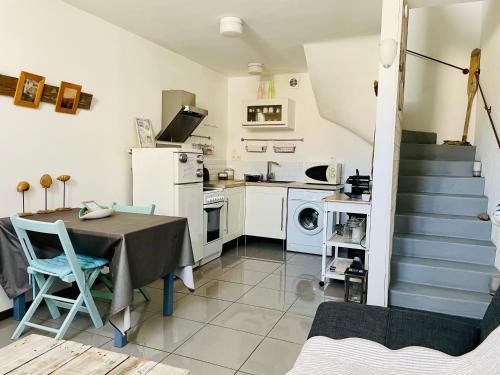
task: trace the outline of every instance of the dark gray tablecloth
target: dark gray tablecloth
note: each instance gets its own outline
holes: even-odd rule
[[[142,287],[180,268],[194,265],[194,261],[188,226],[186,218],[124,213],[115,212],[112,216],[101,219],[83,221],[78,219],[78,208],[73,210],[41,215],[35,215],[27,217],[29,219],[52,222],[60,219],[64,221],[76,252],[108,259],[112,270],[114,291],[110,311],[110,317],[129,307],[133,298],[133,289]],[[0,283],[9,297],[13,298],[31,289],[26,271],[27,261],[9,218],[1,218],[0,223]],[[60,254],[61,250],[57,236],[30,233],[30,238],[40,258],[48,258]]]

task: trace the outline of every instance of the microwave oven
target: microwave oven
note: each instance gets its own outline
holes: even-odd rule
[[[327,163],[304,163],[303,165],[304,183],[327,184],[336,185],[341,184],[341,164],[339,163],[325,164]]]

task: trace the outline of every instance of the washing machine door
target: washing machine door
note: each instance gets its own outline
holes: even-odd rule
[[[322,231],[323,227],[323,218],[322,213],[323,211],[320,205],[314,204],[315,203],[305,202],[307,203],[300,204],[295,210],[293,221],[296,228],[306,235],[315,235]]]

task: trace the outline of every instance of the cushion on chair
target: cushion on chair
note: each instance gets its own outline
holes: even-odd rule
[[[494,330],[500,325],[500,288],[498,288],[483,318],[481,325],[481,342]]]
[[[410,346],[421,346],[437,350],[453,356],[461,355],[471,351],[476,348],[479,343],[480,332],[478,327],[461,321],[440,316],[430,313],[391,309],[390,316],[389,327],[386,346],[391,349],[398,349]]]
[[[72,273],[71,267],[67,258],[64,254],[62,254],[53,258],[45,259],[36,259],[32,261],[30,268],[37,270],[44,271],[49,273],[54,274],[61,278],[65,277]],[[108,264],[108,261],[104,259],[90,256],[76,254],[77,260],[82,270],[86,270],[100,268]]]
[[[386,336],[388,321],[389,309],[383,307],[345,303],[343,302],[323,302],[318,308],[309,334],[309,338],[316,336],[324,336],[335,339],[341,339],[351,337],[355,337],[362,338],[377,342],[384,345],[386,341]]]

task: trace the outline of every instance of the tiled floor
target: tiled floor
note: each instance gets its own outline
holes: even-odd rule
[[[165,317],[161,314],[163,281],[159,280],[148,286],[153,301],[146,303],[138,293],[134,301],[131,319],[134,326],[129,334],[129,344],[123,349],[113,348],[113,328],[108,324],[101,330],[93,328],[91,321],[83,315],[78,315],[65,338],[84,343],[189,369],[192,375],[215,375],[244,374],[265,375],[284,374],[291,368],[308,334],[317,306],[325,300],[343,298],[343,284],[334,284],[324,288],[318,287],[321,257],[306,254],[286,253],[286,262],[282,261],[281,243],[253,238],[247,245],[246,256],[262,258],[258,260],[244,257],[245,253],[242,246],[225,250],[222,257],[195,270],[196,292],[190,293],[179,280],[175,282],[174,311],[173,316]],[[9,319],[0,322],[0,347],[10,343],[9,338],[17,323]],[[36,316],[47,324],[57,327],[60,323],[49,319],[47,312],[42,309]],[[98,301],[99,309],[104,316],[108,306],[106,302]]]

